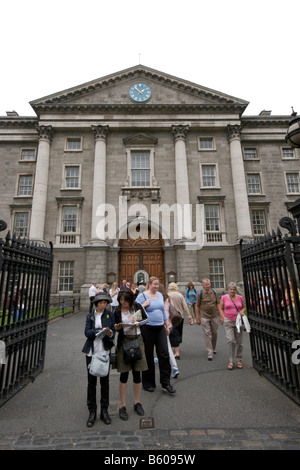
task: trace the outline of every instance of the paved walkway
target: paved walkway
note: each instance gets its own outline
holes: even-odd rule
[[[300,449],[300,407],[286,396],[252,368],[248,334],[244,332],[244,369],[227,371],[227,348],[223,325],[219,329],[217,353],[212,363],[207,360],[201,326],[185,323],[181,357],[179,362],[180,376],[171,380],[177,391],[175,397],[162,393],[158,380],[155,393],[142,392],[141,401],[146,412],[143,420],[133,411],[132,379],[130,375],[127,392],[129,420],[125,422],[120,420],[118,415],[119,401],[118,381],[120,376],[114,369],[111,373],[110,412],[112,423],[109,427],[98,419],[92,428],[85,427],[88,414],[86,403],[86,380],[85,359],[81,351],[84,341],[85,313],[80,313],[51,323],[48,329],[46,360],[44,372],[0,408],[0,450],[49,449],[79,450],[100,449],[113,452],[116,457],[118,450],[128,451],[125,455],[130,455],[130,451],[186,452],[192,456],[195,449],[215,450],[262,449],[279,450]]]

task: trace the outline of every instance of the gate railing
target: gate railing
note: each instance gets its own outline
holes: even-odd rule
[[[1,347],[0,368],[0,406],[30,381],[31,381],[43,370],[44,364],[49,307],[53,259],[53,248],[51,243],[49,247],[38,246],[28,240],[16,238],[8,233],[5,239],[0,239],[0,343]]]
[[[280,229],[258,240],[245,244],[241,241],[240,248],[243,277],[248,318],[251,326],[250,340],[253,366],[261,374],[265,376],[275,385],[296,402],[300,405],[300,355],[295,354],[295,347],[300,351],[300,283],[300,232],[297,236],[296,226],[292,219],[285,217],[279,223],[281,227],[289,230],[289,234],[283,235]],[[298,231],[300,220],[299,216],[300,199],[290,212],[298,217]]]

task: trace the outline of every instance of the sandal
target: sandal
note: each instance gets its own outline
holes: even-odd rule
[[[228,370],[232,370],[233,368],[233,364],[231,361],[228,365]]]
[[[243,367],[243,365],[241,361],[240,360],[237,364],[237,368],[242,369]]]

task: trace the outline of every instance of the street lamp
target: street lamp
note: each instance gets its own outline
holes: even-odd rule
[[[285,137],[286,142],[291,146],[295,148],[300,148],[300,116],[297,116],[297,112],[295,112],[292,107],[293,112],[291,116],[292,116],[292,118],[289,123],[289,125],[286,136]]]

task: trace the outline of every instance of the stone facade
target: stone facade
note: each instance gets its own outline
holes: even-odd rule
[[[40,243],[53,243],[55,256],[52,293],[81,293],[84,298],[91,282],[110,283],[125,275],[133,282],[139,270],[152,274],[159,271],[162,282],[167,283],[174,278],[182,288],[191,280],[199,287],[202,277],[210,277],[216,289],[223,292],[230,281],[242,282],[239,255],[239,239],[246,240],[277,228],[278,222],[299,196],[299,154],[284,142],[289,116],[274,116],[265,111],[258,116],[244,115],[248,102],[140,65],[31,102],[37,117],[6,116],[0,118],[1,218],[8,222],[9,229]],[[174,231],[175,210],[153,221],[151,209],[163,205],[181,211],[185,205],[191,209],[191,229],[202,237],[192,237]],[[104,203],[115,209],[116,227],[106,237],[98,234],[103,219],[98,212]],[[132,102],[128,93],[131,86],[142,83],[150,87],[153,95],[144,102]],[[122,271],[122,256],[133,252],[136,257],[134,270]],[[129,233],[137,225],[148,241],[135,241]],[[162,244],[152,243],[148,233],[149,223]],[[161,265],[158,269],[150,260],[155,253]],[[169,216],[171,230],[168,234],[166,223]],[[136,88],[137,97],[143,94],[142,88]],[[145,253],[149,254],[145,271]],[[189,224],[185,218],[184,229]]]

